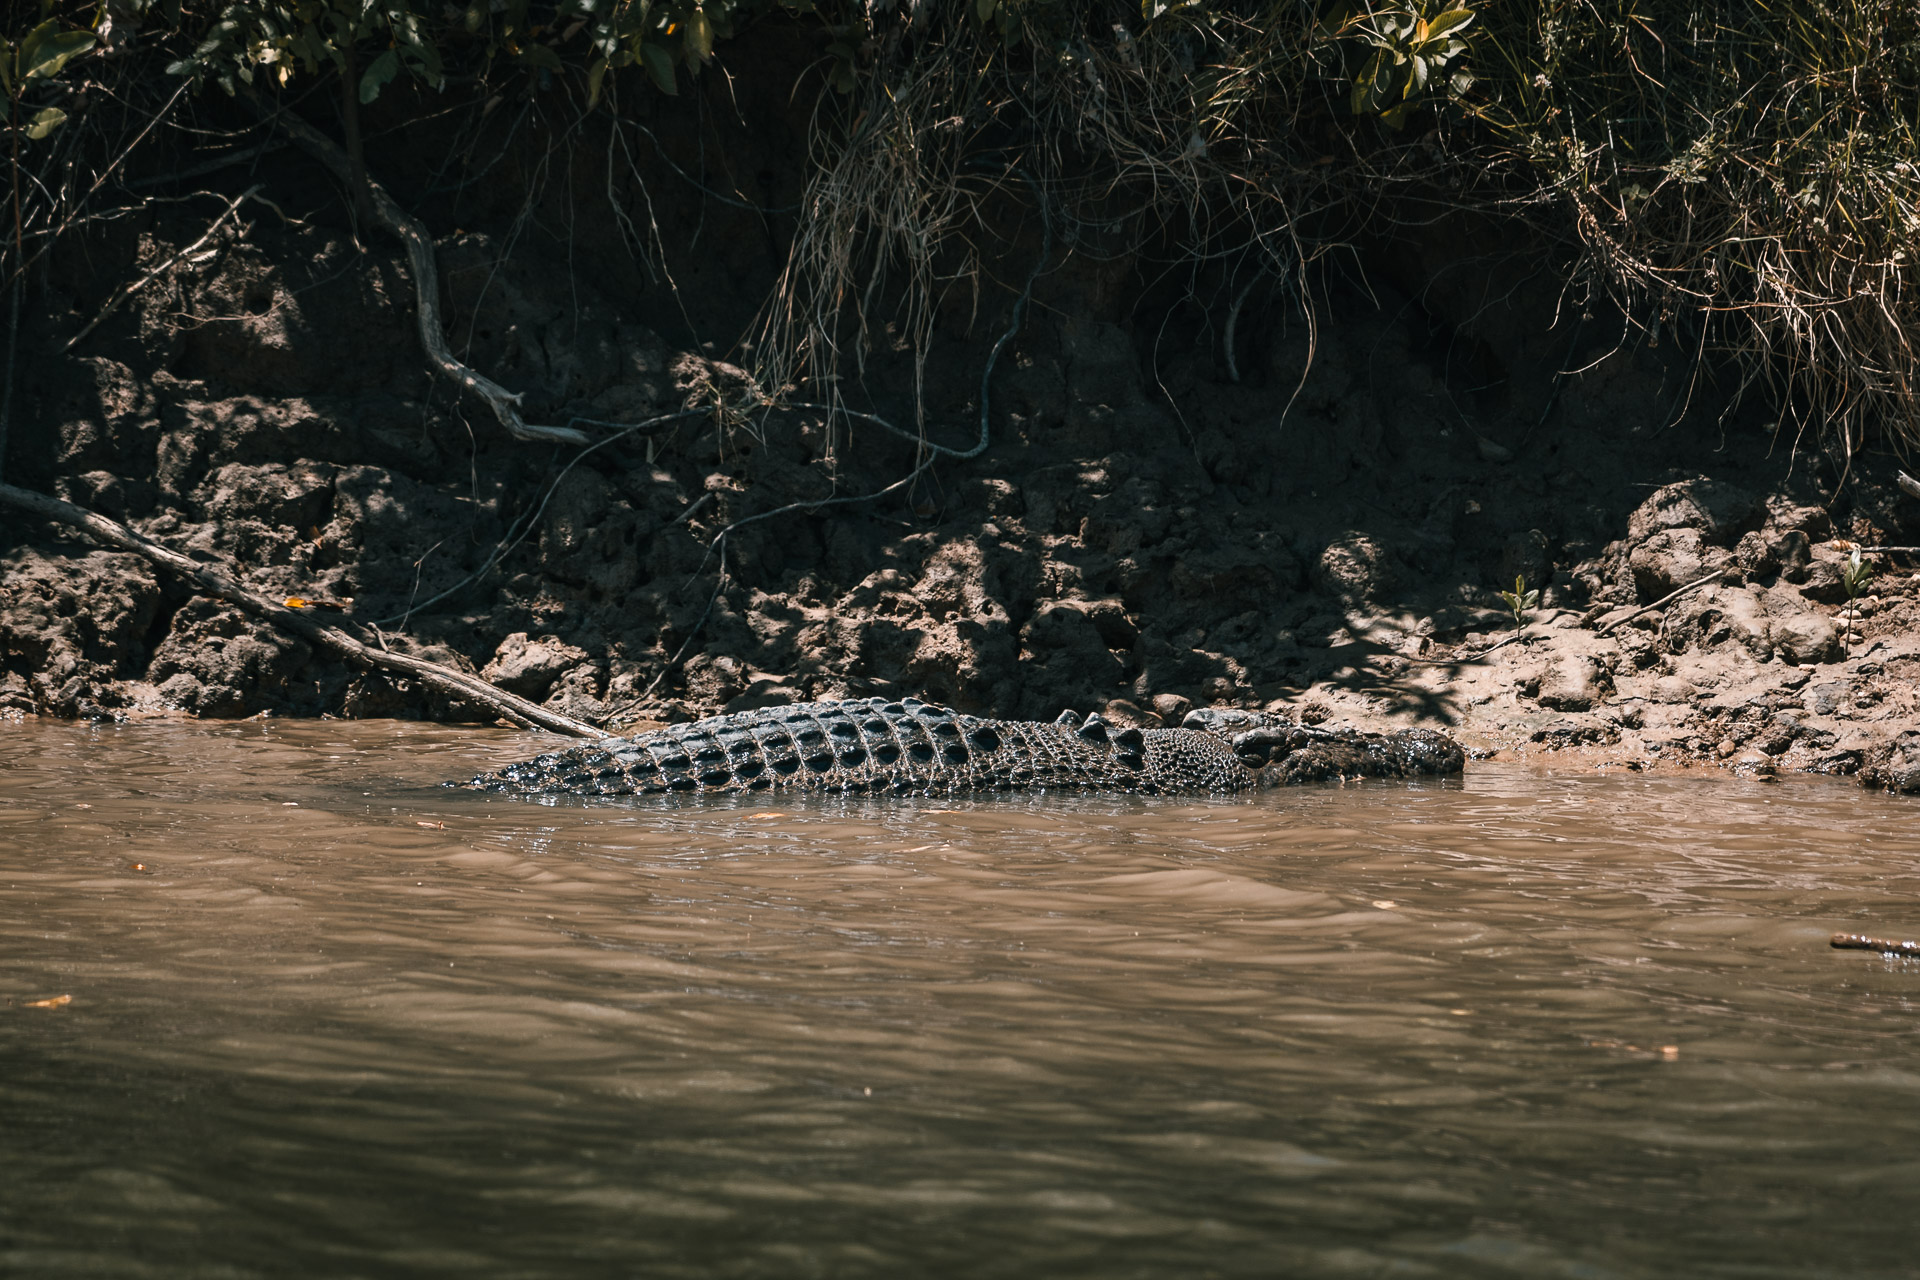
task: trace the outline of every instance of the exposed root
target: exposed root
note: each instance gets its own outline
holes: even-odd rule
[[[458,360],[448,346],[438,313],[439,284],[433,243],[423,226],[400,206],[382,185],[367,176],[366,184],[376,221],[405,244],[415,287],[420,339],[430,361],[439,372],[480,396],[511,435],[520,440],[586,444],[589,438],[575,428],[526,423],[519,412],[520,394],[511,392]],[[270,110],[256,100],[248,99],[268,122],[286,131],[299,146],[327,166],[341,181],[353,183],[353,166],[345,150],[292,112]]]

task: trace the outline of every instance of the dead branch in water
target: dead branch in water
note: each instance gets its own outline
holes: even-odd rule
[[[1863,935],[1836,933],[1830,940],[1831,947],[1838,949],[1849,949],[1870,951],[1902,956],[1920,958],[1920,943],[1913,940],[1901,940],[1881,939]]]
[[[456,699],[478,703],[515,724],[583,738],[607,736],[593,726],[559,714],[442,664],[375,648],[339,626],[325,624],[307,614],[250,591],[223,572],[153,542],[117,522],[60,499],[0,483],[0,504],[82,531],[100,543],[138,555],[187,579],[198,587],[286,631],[340,654],[360,669],[388,671],[411,677]]]
[[[424,228],[370,175],[357,174],[348,153],[331,139],[290,111],[271,109],[250,95],[247,99],[269,124],[281,129],[358,194],[361,179],[376,221],[405,244],[416,292],[418,325],[422,344],[435,369],[482,397],[508,432],[520,440],[586,444],[589,437],[574,428],[526,423],[518,411],[521,395],[510,391],[456,359],[446,340],[438,309],[439,284],[433,241]]]

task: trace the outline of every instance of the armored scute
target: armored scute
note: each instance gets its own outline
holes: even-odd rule
[[[855,794],[938,795],[1023,790],[1067,790],[1146,794],[1232,793],[1261,786],[1352,776],[1403,776],[1458,773],[1465,761],[1459,747],[1444,735],[1420,729],[1385,735],[1313,729],[1259,713],[1198,711],[1179,729],[1118,728],[1101,719],[1068,713],[1053,723],[982,719],[912,699],[801,704],[737,713],[547,754],[471,780],[470,787],[501,792],[589,795],[703,794],[793,790]]]

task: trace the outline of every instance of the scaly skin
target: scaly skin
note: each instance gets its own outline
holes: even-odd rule
[[[1257,713],[1196,711],[1181,729],[1123,729],[1068,713],[1052,724],[981,719],[915,700],[876,700],[803,704],[743,712],[551,753],[472,780],[468,786],[489,791],[580,795],[713,794],[777,791],[936,795],[1017,790],[1073,790],[1144,794],[1222,793],[1337,776],[1397,776],[1458,772],[1463,761],[1459,748],[1441,735],[1416,730],[1388,736],[1311,729]]]

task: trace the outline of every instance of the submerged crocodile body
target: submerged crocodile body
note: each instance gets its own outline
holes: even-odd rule
[[[1399,777],[1460,772],[1465,759],[1459,747],[1443,734],[1417,729],[1386,735],[1315,729],[1261,713],[1213,710],[1192,712],[1179,729],[1119,728],[1098,717],[1067,713],[1054,723],[982,719],[912,699],[876,700],[800,704],[737,713],[551,753],[475,778],[465,785],[487,791],[591,796],[772,791],[937,795],[1018,790],[1075,790],[1140,794],[1229,793],[1265,786],[1355,776]]]

